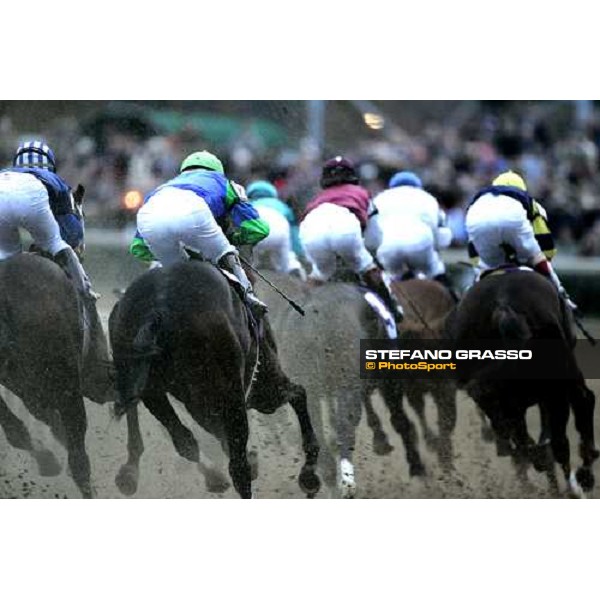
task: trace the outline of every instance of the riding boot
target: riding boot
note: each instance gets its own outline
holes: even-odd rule
[[[402,308],[384,280],[381,271],[378,267],[374,267],[363,273],[362,278],[365,284],[381,298],[391,312],[394,319],[397,324],[400,324],[404,318],[403,310]]]
[[[238,255],[232,252],[225,255],[220,259],[219,264],[233,274],[238,280],[242,289],[243,295],[243,299],[248,305],[256,319],[260,320],[268,310],[268,306],[255,296],[252,286],[242,266]]]
[[[100,296],[92,290],[91,283],[77,255],[71,247],[67,247],[57,253],[53,257],[55,261],[65,272],[72,281],[78,292],[80,292],[84,298],[96,301]]]
[[[451,282],[446,272],[434,276],[432,279],[442,284],[448,291],[452,297],[455,302],[458,302],[459,300],[458,296],[454,290]]]

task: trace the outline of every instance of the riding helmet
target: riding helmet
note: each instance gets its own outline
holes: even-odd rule
[[[337,156],[325,162],[322,169],[322,174],[320,183],[322,188],[327,188],[335,185],[348,184],[358,184],[359,180],[353,163],[349,160],[341,156]]]
[[[393,188],[403,186],[413,187],[421,189],[423,188],[423,184],[421,179],[414,173],[409,171],[400,171],[393,175],[389,181],[388,188]]]
[[[180,173],[190,169],[203,169],[224,174],[224,168],[220,159],[213,154],[205,150],[201,151],[195,152],[185,158],[182,163],[180,169]]]
[[[263,180],[259,180],[251,183],[246,190],[247,195],[249,200],[255,200],[261,198],[278,198],[277,188],[271,183],[267,181]]]
[[[504,186],[515,187],[523,191],[527,191],[527,187],[524,179],[520,175],[510,170],[501,174],[494,179],[492,183],[495,186]]]
[[[56,162],[55,155],[51,148],[44,142],[40,140],[26,141],[20,144],[15,154],[13,161],[13,165],[17,167],[29,167],[42,168],[54,172],[56,171]]]

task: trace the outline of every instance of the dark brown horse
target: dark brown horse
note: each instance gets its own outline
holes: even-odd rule
[[[591,489],[594,480],[590,466],[598,455],[594,442],[593,422],[595,402],[594,394],[588,389],[576,363],[573,351],[575,339],[568,310],[552,284],[542,276],[532,271],[511,270],[503,274],[487,276],[470,289],[448,321],[448,332],[457,342],[466,344],[482,340],[552,340],[563,348],[562,354],[572,373],[578,374],[575,378],[523,380],[486,377],[487,366],[482,366],[480,372],[474,371],[461,383],[488,418],[498,440],[499,453],[510,454],[516,462],[533,462],[540,467],[540,446],[534,443],[527,431],[525,416],[529,407],[539,405],[542,416],[542,431],[541,442],[548,442],[554,458],[562,468],[571,492],[578,495],[581,487],[585,490]],[[571,409],[575,417],[575,425],[580,437],[580,453],[583,463],[575,475],[571,470],[570,448],[566,430]]]
[[[67,449],[69,466],[74,480],[84,497],[91,497],[93,493],[90,477],[90,466],[85,447],[87,422],[83,396],[87,395],[97,403],[113,400],[110,365],[106,340],[93,302],[83,310],[82,301],[61,268],[48,259],[34,254],[22,253],[0,263],[0,383],[20,398],[32,416],[49,426],[55,436]],[[4,400],[0,397],[0,423],[10,444],[29,453],[37,461],[41,475],[57,475],[61,467],[52,453],[33,440],[24,424],[12,412]],[[84,333],[84,318],[89,324]]]
[[[111,313],[109,327],[121,404],[127,411],[129,435],[129,458],[117,477],[117,484],[124,493],[131,494],[137,489],[139,462],[143,447],[134,403],[139,399],[167,429],[179,454],[190,461],[200,463],[200,448],[190,430],[181,423],[168,398],[168,392],[183,403],[194,420],[204,429],[220,440],[229,457],[229,471],[235,488],[242,498],[251,498],[251,470],[246,449],[249,432],[247,410],[249,406],[268,414],[288,402],[298,415],[306,458],[299,480],[301,487],[309,494],[317,493],[320,483],[315,471],[318,454],[318,447],[308,414],[304,389],[289,380],[278,365],[274,341],[266,320],[260,342],[256,327],[251,326],[247,309],[224,275],[209,263],[192,260],[172,267],[150,270],[132,283]]]
[[[457,416],[456,395],[456,383],[452,380],[419,379],[413,380],[399,381],[399,402],[403,391],[419,419],[425,442],[428,446],[436,451],[441,465],[445,468],[451,468],[453,456],[452,434],[455,428]],[[392,283],[392,288],[403,307],[405,316],[400,328],[400,340],[422,340],[443,338],[445,331],[445,320],[456,304],[450,292],[441,284],[435,281],[416,279]],[[430,394],[436,406],[438,415],[437,423],[438,435],[434,435],[425,418],[425,394]]]

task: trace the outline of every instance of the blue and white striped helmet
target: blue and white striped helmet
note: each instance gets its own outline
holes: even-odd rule
[[[20,144],[17,150],[12,164],[17,167],[34,167],[46,169],[55,172],[56,170],[56,162],[54,152],[45,142],[38,140],[24,142]]]

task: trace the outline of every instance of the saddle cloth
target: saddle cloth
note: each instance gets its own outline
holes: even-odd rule
[[[370,290],[364,290],[364,296],[365,300],[373,309],[384,325],[389,339],[397,339],[398,333],[395,321],[389,310],[379,296]]]

